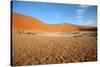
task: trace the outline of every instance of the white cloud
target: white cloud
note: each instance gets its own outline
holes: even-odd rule
[[[83,16],[79,15],[75,17],[78,19],[83,18],[81,17]]]
[[[78,9],[76,10],[79,15],[83,14],[85,11],[85,9]]]
[[[82,5],[78,6],[80,8],[76,9],[77,14],[76,18],[79,20],[82,20],[83,17],[85,12],[86,12],[87,8],[92,7],[88,5]]]
[[[88,19],[90,20],[81,21],[80,24],[81,25],[97,25],[97,21],[94,19]]]
[[[85,5],[81,5],[78,7],[86,9],[87,8],[88,8],[93,6]]]
[[[81,6],[77,6],[80,8],[76,9],[77,14],[76,18],[77,18],[80,25],[88,25],[86,26],[90,25],[93,26],[91,25],[95,26],[94,25],[96,26],[97,24],[97,20],[95,19],[89,19],[85,20],[84,17],[85,17],[84,14],[90,6],[91,7],[93,6],[85,5],[79,5]]]
[[[78,9],[76,10],[77,14],[76,18],[79,19],[81,19],[82,18],[85,11],[85,9]]]

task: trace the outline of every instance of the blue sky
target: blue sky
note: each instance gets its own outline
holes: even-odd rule
[[[96,26],[97,24],[97,7],[92,5],[83,5],[67,4],[63,4],[51,3],[35,2],[31,1],[33,2],[28,1],[30,2],[26,1],[13,1],[13,2],[12,6],[13,4],[12,12],[20,13],[26,15],[34,17],[46,23],[50,24],[54,24],[67,23],[65,22],[69,23],[81,25],[85,25],[89,26],[87,25]]]

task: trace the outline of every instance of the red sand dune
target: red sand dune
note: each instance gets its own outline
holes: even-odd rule
[[[96,32],[97,28],[96,26],[83,26],[71,24],[66,23],[62,24],[47,24],[37,19],[30,16],[27,16],[22,14],[16,13],[12,13],[12,29],[15,30],[19,29],[20,31],[20,29],[23,30],[36,31],[49,32],[58,32],[71,31],[90,31],[95,30]]]

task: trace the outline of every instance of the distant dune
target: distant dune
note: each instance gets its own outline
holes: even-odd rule
[[[22,14],[16,13],[12,13],[12,29],[15,30],[22,30],[35,31],[48,32],[59,32],[72,31],[96,31],[97,29],[97,27],[95,26],[83,26],[66,23],[60,24],[47,24],[41,21],[36,18],[29,16],[24,15]]]

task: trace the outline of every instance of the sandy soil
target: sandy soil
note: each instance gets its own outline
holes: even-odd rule
[[[29,65],[36,64],[34,65],[39,64],[49,64],[64,63],[81,62],[92,61],[96,61],[97,59],[97,40],[96,36],[91,35],[93,36],[91,36],[86,34],[83,35],[86,35],[86,37],[82,36],[83,34],[81,36],[79,34],[79,36],[75,33],[71,34],[76,36],[67,37],[69,36],[41,36],[36,34],[26,33],[13,33],[12,38],[12,65]],[[62,35],[64,35],[63,33]]]

